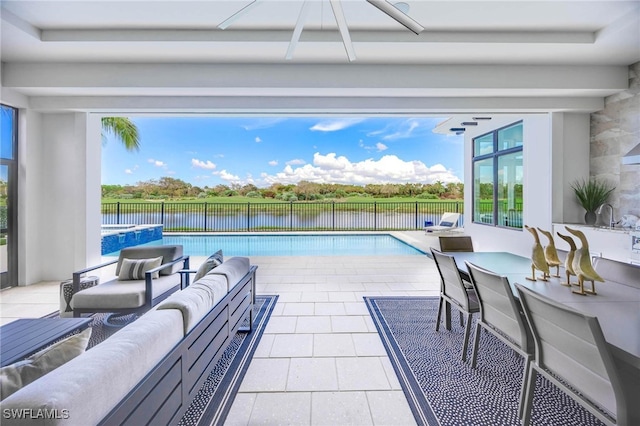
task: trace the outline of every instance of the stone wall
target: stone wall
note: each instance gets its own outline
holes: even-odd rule
[[[629,89],[617,94],[605,98],[605,109],[591,114],[590,159],[590,175],[610,181],[617,187],[609,201],[614,207],[615,220],[619,220],[621,215],[632,214],[640,217],[640,165],[623,165],[621,159],[627,152],[640,143],[640,62],[629,66]]]

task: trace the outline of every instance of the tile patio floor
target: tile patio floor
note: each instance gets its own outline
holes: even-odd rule
[[[425,256],[273,257],[251,257],[251,263],[258,265],[257,294],[276,294],[280,297],[225,423],[229,425],[409,425],[415,423],[397,379],[362,298],[369,295],[404,295],[437,296],[439,288],[439,278],[434,262]],[[19,317],[40,317],[58,309],[59,281],[0,291],[0,313],[2,324]],[[437,239],[422,232],[398,232],[393,234],[423,250],[432,245],[437,246]],[[196,267],[204,258],[192,257],[192,267]]]

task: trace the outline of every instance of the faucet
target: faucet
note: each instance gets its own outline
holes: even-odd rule
[[[611,229],[614,227],[615,223],[613,215],[613,209],[612,205],[608,203],[603,203],[605,204],[600,205],[597,210],[596,213],[599,215],[603,212],[604,208],[608,206],[610,210],[610,214],[609,227]]]

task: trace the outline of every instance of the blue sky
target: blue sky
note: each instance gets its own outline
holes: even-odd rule
[[[126,185],[167,176],[180,179],[199,187],[251,183],[259,187],[266,187],[276,182],[287,184],[305,180],[315,182],[365,185],[371,183],[406,183],[459,182],[463,180],[463,137],[435,134],[431,130],[447,117],[362,117],[206,117],[135,117],[131,119],[138,126],[141,138],[140,152],[127,152],[118,141],[108,138],[103,146],[102,163],[102,183]]]

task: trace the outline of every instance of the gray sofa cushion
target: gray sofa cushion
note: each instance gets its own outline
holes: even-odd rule
[[[123,328],[108,339],[8,397],[2,403],[2,409],[57,409],[61,414],[65,409],[69,415],[67,419],[39,419],[37,424],[42,425],[87,426],[96,424],[114,408],[184,336],[181,312],[177,310],[151,310],[133,323]],[[2,426],[35,424],[33,420],[21,420],[14,418],[2,418]]]
[[[145,301],[145,280],[124,281],[120,281],[115,279],[75,293],[71,301],[72,308],[78,308],[85,309],[94,308],[105,309],[117,307],[121,309],[131,308],[135,308],[143,306]],[[157,296],[180,284],[180,275],[176,274],[171,276],[160,276],[160,278],[153,280],[153,297]]]
[[[212,274],[225,276],[227,280],[227,292],[231,290],[240,280],[243,277],[248,273],[250,266],[249,258],[245,257],[232,257],[219,266],[210,271],[207,276]]]
[[[157,309],[179,309],[183,315],[184,329],[186,335],[227,293],[227,284],[224,276],[214,275],[202,277],[202,279],[183,290],[173,294],[164,301],[157,305]]]
[[[163,246],[133,247],[125,248],[121,250],[116,270],[116,275],[119,275],[122,264],[123,258],[132,259],[140,259],[162,257],[162,264],[168,263],[179,258],[183,255],[183,245],[164,245]],[[160,271],[160,275],[163,276],[170,275],[179,271],[183,266],[179,261],[177,264],[170,268]]]

